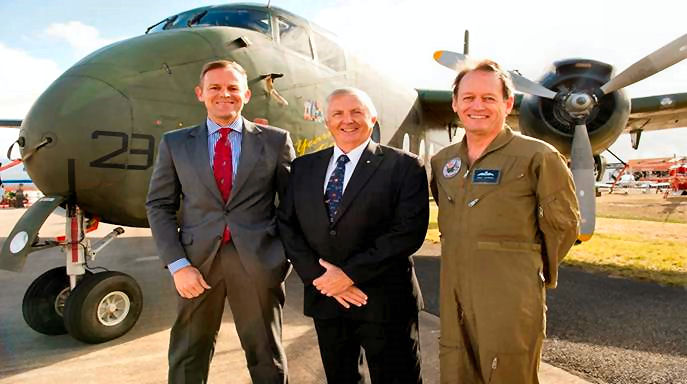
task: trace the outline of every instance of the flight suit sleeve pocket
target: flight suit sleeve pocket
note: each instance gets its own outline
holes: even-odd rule
[[[181,244],[185,246],[190,245],[193,243],[193,237],[192,233],[188,232],[183,232],[183,231],[179,233],[179,237]]]
[[[566,197],[562,190],[560,192],[548,197],[540,202],[538,209],[538,217],[541,225],[545,225],[557,230],[562,230],[564,231],[577,226],[579,219],[579,214],[577,210],[577,206],[576,201],[569,201]]]

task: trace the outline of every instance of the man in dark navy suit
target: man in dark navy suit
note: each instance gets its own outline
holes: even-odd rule
[[[361,372],[363,349],[373,383],[421,383],[418,313],[423,304],[411,256],[423,244],[429,217],[427,176],[422,161],[414,155],[373,142],[370,137],[377,118],[377,113],[368,95],[357,89],[345,88],[336,90],[327,98],[326,124],[335,141],[334,147],[298,158],[293,162],[289,187],[279,213],[280,230],[287,254],[304,283],[304,314],[314,318],[323,363],[328,383],[357,383],[363,381]]]

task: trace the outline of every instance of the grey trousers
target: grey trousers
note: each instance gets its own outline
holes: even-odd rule
[[[246,357],[248,367],[253,384],[287,384],[287,370],[286,357],[281,343],[282,325],[282,308],[285,300],[284,283],[272,287],[259,286],[247,273],[232,242],[222,246],[213,263],[210,273],[205,279],[211,287],[198,297],[191,299],[178,298],[178,314],[171,331],[168,358],[169,364],[168,383],[207,383],[209,367],[214,351],[216,339],[220,326],[226,297],[230,306],[239,338]]]

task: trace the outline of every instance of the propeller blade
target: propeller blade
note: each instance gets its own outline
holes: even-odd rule
[[[435,60],[440,64],[452,70],[459,71],[464,62],[467,60],[467,56],[463,54],[455,52],[449,51],[436,51],[433,56]]]
[[[595,189],[594,162],[592,149],[586,126],[584,123],[575,126],[571,152],[571,169],[575,185],[581,216],[581,220],[580,233],[578,238],[583,241],[589,240],[594,232],[595,224]]]
[[[514,71],[509,71],[512,78],[515,89],[521,92],[549,99],[554,99],[556,95],[556,92],[552,91],[537,83],[526,78]]]
[[[687,33],[638,61],[629,67],[602,86],[601,90],[604,94],[608,94],[622,88],[642,80],[659,72],[666,68],[675,64],[687,57]]]
[[[517,91],[534,95],[545,98],[553,99],[557,94],[541,85],[526,78],[514,71],[509,71],[513,80],[513,83]],[[460,53],[449,51],[436,51],[434,54],[434,59],[440,64],[448,68],[456,71],[460,71],[462,66],[469,58],[465,55]]]

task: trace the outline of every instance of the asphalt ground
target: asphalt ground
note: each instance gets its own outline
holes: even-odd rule
[[[586,272],[577,268],[561,266],[558,287],[547,292],[547,339],[544,344],[543,357],[544,361],[583,377],[592,382],[615,384],[669,384],[687,383],[687,292],[686,288],[661,286],[657,284],[610,277],[604,274]],[[438,294],[439,268],[438,247],[425,245],[415,257],[416,270],[420,281],[427,311],[438,315]]]
[[[167,271],[162,268],[148,229],[127,228],[126,233],[105,248],[91,264],[126,273],[137,279],[143,293],[143,308],[140,318],[131,331],[121,337],[102,344],[90,345],[79,342],[67,335],[48,336],[37,333],[25,324],[21,311],[22,298],[27,287],[39,275],[49,269],[63,264],[65,256],[55,248],[31,254],[23,271],[19,273],[0,271],[0,384],[31,383],[61,384],[114,382],[119,383],[166,383],[166,359],[169,330],[175,315],[175,292]],[[302,284],[293,272],[287,281],[287,297],[284,312],[284,332],[283,339],[289,365],[290,382],[297,384],[324,383],[325,381],[312,320],[302,316]],[[210,382],[250,383],[245,361],[234,327],[230,310],[226,308],[210,372]],[[425,384],[437,384],[439,378],[438,355],[439,320],[435,315],[423,311],[420,315],[421,348],[423,357],[423,376]],[[554,366],[543,364],[540,370],[541,384],[582,384],[586,382]],[[2,243],[23,210],[0,210],[0,243]],[[54,236],[64,232],[64,219],[52,214],[41,230],[43,236]],[[433,256],[434,262],[424,263],[419,273],[431,279],[433,269],[438,271],[438,258]],[[113,226],[102,225],[97,231],[88,236],[94,238],[103,237]],[[432,282],[422,281],[428,287]]]

